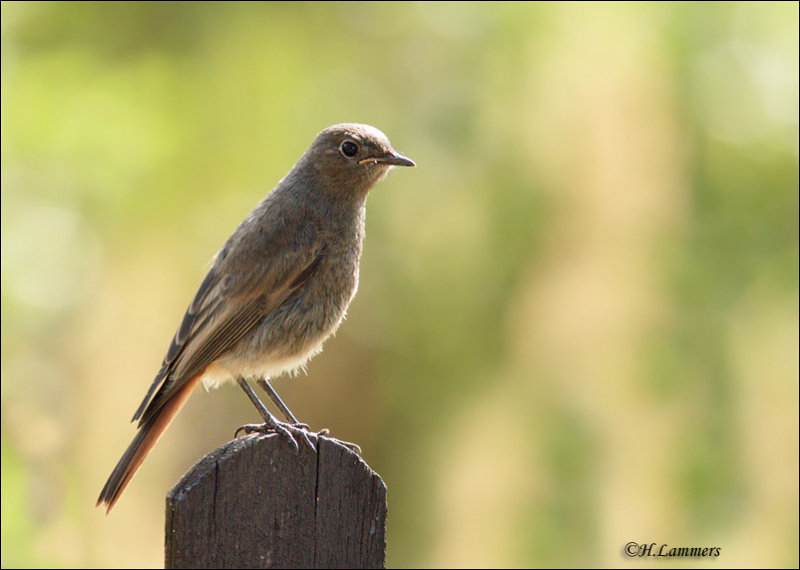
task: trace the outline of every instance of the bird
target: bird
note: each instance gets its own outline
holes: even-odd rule
[[[297,445],[291,434],[305,435],[309,427],[297,421],[269,384],[269,378],[297,371],[322,350],[323,342],[337,330],[358,287],[359,264],[365,232],[366,199],[370,190],[396,166],[414,167],[416,162],[395,151],[385,134],[369,124],[343,123],[324,128],[292,168],[249,213],[216,253],[168,348],[161,367],[131,421],[138,421],[136,434],[109,477],[96,503],[110,512],[154,445],[180,410],[195,387],[202,382],[208,389],[233,380],[243,389],[260,413],[265,423],[241,426],[244,431],[273,431],[285,434]],[[259,400],[246,380],[255,380],[281,410],[288,422],[278,421]]]

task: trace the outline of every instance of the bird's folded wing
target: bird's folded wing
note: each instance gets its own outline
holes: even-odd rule
[[[189,307],[171,343],[161,368],[133,418],[141,425],[156,412],[189,381],[193,379],[224,353],[234,347],[252,327],[277,308],[312,275],[324,254],[314,231],[295,232],[291,247],[286,247],[287,240],[274,239],[278,246],[282,240],[281,255],[258,260],[253,263],[232,264],[226,248],[221,251]],[[248,273],[236,272],[236,265],[251,268]]]

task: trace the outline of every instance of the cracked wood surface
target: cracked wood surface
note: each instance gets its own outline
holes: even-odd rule
[[[301,441],[298,453],[286,438],[273,434],[254,434],[228,442],[207,455],[185,474],[167,496],[165,558],[165,568],[383,568],[385,563],[386,487],[378,475],[355,453],[334,440],[312,433],[308,435],[316,446],[317,454]]]

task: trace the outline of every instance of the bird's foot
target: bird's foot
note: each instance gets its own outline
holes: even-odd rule
[[[319,436],[323,436],[342,445],[350,450],[360,456],[361,454],[361,448],[357,444],[340,440],[336,438],[330,437],[330,432],[328,428],[323,428],[318,434]]]
[[[272,421],[259,424],[246,424],[239,427],[235,433],[235,437],[238,437],[240,432],[247,434],[258,433],[276,433],[284,435],[291,443],[298,453],[300,448],[296,436],[300,437],[315,454],[316,452],[316,446],[309,436],[310,429],[308,425],[301,423],[291,424],[278,421],[272,418]]]

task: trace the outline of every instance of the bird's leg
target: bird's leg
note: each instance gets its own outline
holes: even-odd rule
[[[293,427],[308,431],[310,429],[308,425],[299,422],[278,395],[276,391],[272,388],[267,379],[260,378],[255,381],[267,394],[275,405],[279,408],[284,416],[290,424]],[[337,439],[330,436],[327,427],[319,431],[318,435],[327,437],[343,445],[360,456],[361,454],[361,448],[356,444]]]
[[[282,401],[270,384],[267,379],[260,378],[255,381],[267,394],[273,402],[281,411],[288,421],[294,426],[306,430],[310,429],[308,425],[300,423]],[[327,437],[343,445],[360,456],[361,454],[361,448],[356,444],[337,439],[330,436],[327,427],[319,431],[318,435]]]
[[[278,424],[277,420],[272,415],[256,395],[246,382],[241,376],[236,379],[240,386],[254,405],[264,420],[266,425]]]
[[[280,398],[273,388],[272,388],[267,379],[263,378],[256,379],[256,382],[267,394],[275,405],[282,413],[289,423],[301,428],[310,429],[307,424],[300,423]]]
[[[241,430],[248,434],[258,432],[267,432],[269,431],[284,434],[290,440],[297,451],[299,451],[299,446],[294,436],[295,433],[299,434],[313,451],[316,452],[316,447],[307,435],[307,431],[296,425],[284,423],[277,420],[267,409],[244,379],[243,377],[239,376],[237,382],[254,405],[264,420],[264,424],[247,424],[239,427],[234,434],[236,438]]]

